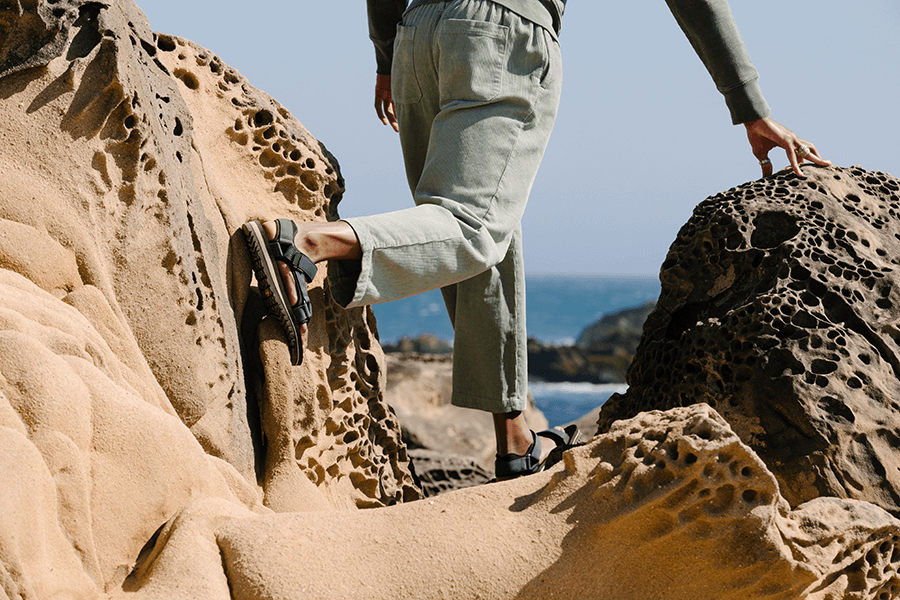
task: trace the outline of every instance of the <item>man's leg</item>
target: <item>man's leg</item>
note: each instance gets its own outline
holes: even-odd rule
[[[434,81],[420,70],[412,69],[416,77],[398,81],[401,97],[423,97],[415,105],[399,107],[408,121],[420,126],[425,119],[433,119],[432,127],[414,127],[419,136],[404,139],[404,154],[411,186],[419,203],[441,197],[442,169],[434,168],[461,161],[452,171],[465,174],[473,170],[488,170],[492,159],[500,157],[497,167],[501,172],[492,190],[499,212],[507,208],[516,220],[504,259],[486,271],[442,290],[455,330],[453,404],[493,412],[498,453],[525,454],[534,440],[521,413],[527,402],[527,336],[525,326],[525,282],[519,219],[555,118],[561,72],[558,48],[548,34],[528,28],[528,24],[514,19],[494,19],[512,30],[507,39],[513,45],[502,69],[523,72],[539,67],[534,58],[543,52],[538,94],[527,88],[536,82],[511,79],[507,98],[499,103],[507,115],[491,114],[492,106],[483,106],[476,125],[465,123],[466,115],[455,115],[452,99],[452,85],[442,85],[440,78],[448,74],[437,71],[436,96],[428,91]],[[448,51],[457,41],[452,37],[462,35],[465,43],[469,42],[465,21],[454,25],[459,33],[450,34],[439,25],[423,29],[435,33],[425,39],[433,48],[435,36],[442,51]],[[443,19],[482,19],[490,2],[472,2],[468,14],[443,15]],[[491,121],[497,116],[528,123],[520,130],[502,125],[491,131]],[[518,100],[529,105],[531,115],[516,117]],[[469,101],[478,100],[478,90],[463,89],[460,94]],[[415,26],[409,37],[422,44],[421,26]],[[429,113],[436,105],[444,109]]]
[[[417,207],[388,214],[347,220],[359,244],[350,243],[351,252],[360,251],[361,261],[346,261],[348,276],[329,274],[333,294],[340,304],[352,306],[392,300],[456,283],[454,319],[455,333],[454,403],[500,415],[497,433],[509,452],[523,454],[531,440],[520,414],[527,399],[526,338],[524,324],[524,268],[522,264],[520,220],[555,119],[561,81],[561,62],[558,45],[547,32],[488,0],[468,0],[459,2],[424,5],[410,12],[399,32],[395,53],[394,93],[408,175]],[[317,224],[300,224],[299,237],[316,228]]]

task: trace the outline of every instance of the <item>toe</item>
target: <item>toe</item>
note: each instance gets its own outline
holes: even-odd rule
[[[277,233],[277,226],[275,221],[267,221],[263,223],[263,228],[266,233],[267,239],[271,240],[275,238]]]
[[[299,297],[291,271],[288,265],[280,261],[278,265],[283,283],[288,295],[290,305],[295,306],[298,302]]]

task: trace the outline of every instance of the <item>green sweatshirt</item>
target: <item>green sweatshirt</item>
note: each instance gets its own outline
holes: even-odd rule
[[[724,96],[734,124],[744,123],[770,115],[770,111],[758,83],[758,74],[752,63],[739,33],[727,0],[666,0],[669,8],[709,72],[718,89]],[[376,53],[377,73],[389,75],[391,71],[393,42],[397,24],[401,21],[403,12],[418,5],[440,1],[434,0],[367,0],[370,36],[375,46]],[[492,0],[558,35],[566,0]]]

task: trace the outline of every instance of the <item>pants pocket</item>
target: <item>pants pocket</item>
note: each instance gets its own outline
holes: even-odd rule
[[[481,102],[494,100],[501,92],[508,50],[509,27],[490,22],[447,19],[439,25],[437,34],[439,54],[438,60],[440,101],[442,105],[454,101],[468,101]]]
[[[394,43],[391,84],[392,90],[392,98],[396,104],[414,104],[419,102],[423,96],[419,85],[415,68],[414,49],[416,27],[398,25],[397,32]]]

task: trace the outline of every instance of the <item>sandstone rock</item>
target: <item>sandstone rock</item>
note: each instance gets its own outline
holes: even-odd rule
[[[206,454],[171,408],[160,407],[154,386],[133,386],[141,378],[122,363],[84,315],[15,273],[0,269],[0,423],[2,455],[11,457],[3,466],[4,489],[0,493],[4,506],[0,523],[0,539],[16,543],[0,543],[0,571],[8,573],[2,580],[10,597],[25,596],[51,597],[65,592],[84,598],[123,583],[140,551],[153,532],[194,496],[219,498],[255,509],[256,495],[232,467]]]
[[[0,441],[5,457],[0,495],[0,587],[9,597],[90,597],[122,587],[153,534],[194,501],[222,502],[236,511],[351,509],[386,505],[421,497],[410,471],[398,424],[383,399],[384,364],[370,310],[340,310],[330,297],[324,273],[311,286],[315,315],[302,368],[288,368],[281,331],[265,324],[239,227],[250,218],[335,219],[344,184],[335,159],[284,109],[209,52],[189,42],[155,33],[131,0],[14,3],[0,12]]]
[[[410,449],[409,454],[421,487],[427,497],[433,497],[447,492],[485,484],[490,482],[494,477],[493,471],[482,466],[471,457],[456,455],[448,455],[442,452],[424,449]]]
[[[0,267],[14,270],[86,314],[127,367],[130,384],[152,390],[158,405],[174,411],[208,452],[229,461],[249,481],[266,480],[256,457],[264,455],[257,416],[264,395],[263,372],[280,369],[270,353],[263,363],[256,360],[261,312],[254,304],[248,262],[239,227],[250,218],[285,216],[300,220],[333,218],[344,187],[335,159],[287,111],[206,50],[186,41],[152,33],[143,15],[131,1],[86,2],[69,0],[54,3],[52,10],[38,2],[4,14],[0,53],[3,111],[0,195]],[[271,398],[295,405],[294,451],[305,476],[323,489],[333,487],[337,503],[372,506],[417,496],[400,443],[399,430],[380,397],[384,374],[369,310],[341,311],[327,292],[323,271],[311,290],[316,315],[303,367],[290,371],[291,385]]]
[[[708,405],[649,413],[615,424],[549,473],[445,494],[419,503],[397,419],[384,400],[385,364],[371,311],[343,311],[332,302],[323,273],[311,286],[315,314],[302,368],[289,367],[282,331],[263,316],[238,228],[249,218],[335,219],[343,185],[335,159],[285,110],[210,53],[187,41],[153,33],[131,0],[17,2],[0,12],[0,318],[0,588],[6,597],[167,599],[291,598],[598,597],[876,599],[899,595],[900,522],[871,503],[819,498],[791,510],[764,464]],[[419,394],[440,411],[438,395]],[[868,357],[877,368],[888,352]]]
[[[900,279],[896,258],[900,253],[900,181],[887,174],[854,169],[804,167],[805,180],[786,172],[715,195],[700,204],[673,244],[661,272],[662,291],[656,310],[648,317],[641,344],[628,375],[628,392],[607,401],[600,414],[600,431],[606,431],[617,420],[651,409],[663,409],[703,401],[716,408],[745,442],[757,451],[778,479],[783,495],[795,506],[822,495],[867,500],[900,515],[900,439],[897,432],[900,391],[900,348],[897,325],[900,320]]]
[[[183,543],[171,551],[198,564],[219,555],[208,543],[215,540],[232,596],[245,599],[348,598],[384,599],[589,597],[606,599],[667,598],[675,600],[893,598],[900,592],[900,521],[869,503],[831,498],[818,499],[791,511],[763,463],[709,406],[699,405],[622,420],[588,445],[567,454],[564,463],[549,472],[509,482],[462,490],[427,500],[362,513],[334,512],[312,519],[302,514],[252,515],[210,506],[192,508],[190,522],[206,557],[185,553]],[[211,589],[214,581],[208,571],[185,569],[167,581],[185,590],[191,578]],[[162,536],[152,554],[157,564],[173,565]],[[348,556],[366,557],[348,568]]]

